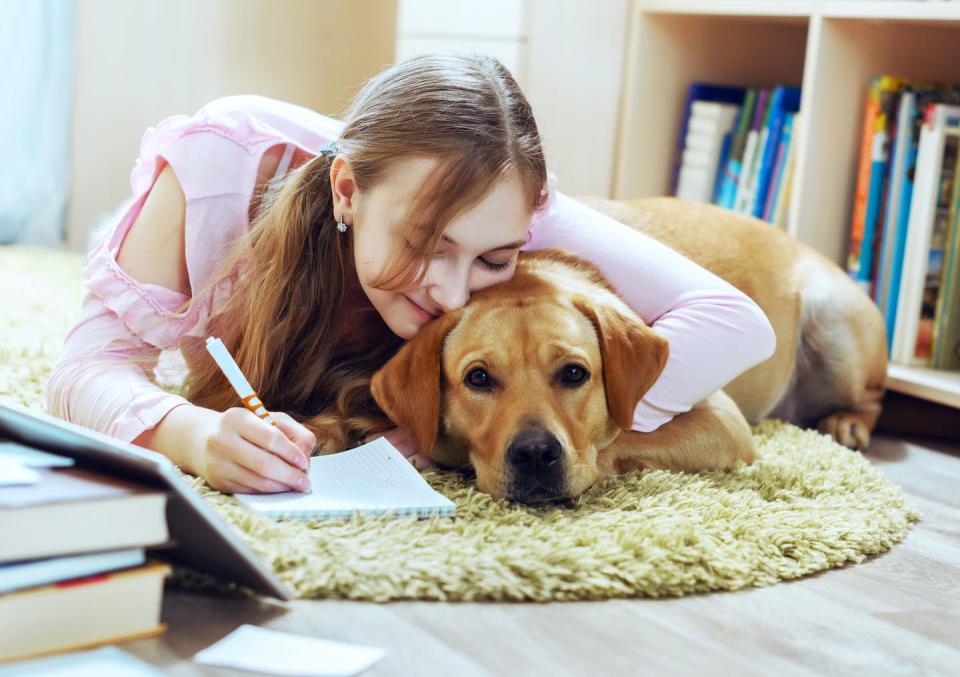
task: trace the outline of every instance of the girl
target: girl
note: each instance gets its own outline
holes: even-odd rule
[[[306,459],[316,444],[331,452],[383,433],[410,458],[417,454],[408,436],[385,420],[368,393],[369,376],[407,340],[435,316],[463,306],[474,291],[511,278],[520,251],[563,246],[596,264],[639,315],[670,342],[670,357],[660,378],[636,408],[633,430],[652,431],[774,352],[775,336],[763,312],[744,294],[669,248],[555,191],[548,177],[537,128],[529,105],[507,69],[485,56],[427,55],[396,64],[371,79],[356,96],[343,123],[291,104],[249,95],[215,100],[192,117],[173,116],[145,133],[132,177],[133,202],[114,228],[90,254],[84,271],[88,296],[47,384],[47,406],[53,414],[165,454],[185,471],[204,477],[213,488],[229,492],[275,492],[306,488]],[[277,422],[275,429],[245,409],[202,345],[209,334],[221,337]],[[189,370],[180,396],[161,389],[152,376],[162,350],[180,349]]]

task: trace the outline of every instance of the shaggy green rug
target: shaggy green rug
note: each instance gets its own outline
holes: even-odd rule
[[[680,595],[692,592],[760,586],[855,562],[885,551],[902,539],[919,514],[901,492],[859,454],[845,449],[824,436],[780,422],[766,421],[754,430],[762,460],[727,473],[679,474],[648,470],[606,480],[569,504],[533,508],[491,499],[454,473],[425,472],[428,482],[457,503],[457,517],[421,520],[362,517],[346,521],[277,521],[253,515],[193,477],[184,476],[238,532],[245,542],[303,597],[332,597],[372,600],[418,599],[456,601],[489,600],[583,600],[615,597]],[[43,384],[68,328],[77,315],[81,298],[79,255],[0,246],[0,286],[18,293],[5,295],[0,330],[0,395],[34,407],[43,407]]]

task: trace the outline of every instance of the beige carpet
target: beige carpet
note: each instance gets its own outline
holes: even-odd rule
[[[901,492],[861,457],[815,432],[768,420],[754,430],[762,460],[729,473],[681,474],[647,471],[605,481],[569,505],[534,508],[492,500],[452,473],[427,472],[429,482],[457,503],[457,517],[422,520],[371,518],[331,522],[275,521],[251,514],[194,478],[186,477],[238,531],[242,538],[303,597],[333,597],[382,601],[398,599],[459,600],[576,600],[645,595],[660,596],[765,585],[856,562],[885,551],[901,540],[919,515]],[[81,296],[78,255],[0,246],[0,286],[18,293],[5,295],[0,326],[0,396],[41,408],[43,383],[68,327],[77,315]]]

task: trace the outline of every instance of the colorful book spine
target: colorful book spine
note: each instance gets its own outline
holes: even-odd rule
[[[786,162],[792,138],[792,131],[795,113],[788,113],[784,119],[782,132],[772,172],[770,185],[761,218],[772,223],[776,203],[782,189]]]
[[[868,94],[864,109],[862,132],[854,201],[854,207],[850,231],[850,245],[847,263],[848,274],[855,275],[859,269],[860,256],[870,183],[871,169],[871,157],[876,120],[879,109],[881,78],[877,77],[871,79],[868,90]]]
[[[717,204],[732,210],[742,170],[742,164],[746,141],[757,104],[759,90],[750,87],[746,93],[736,131],[731,144],[730,155],[721,182],[720,194]]]
[[[956,172],[958,157],[960,157],[960,119],[948,121],[944,133],[944,144],[939,179],[936,186],[937,200],[932,233],[931,234],[919,321],[913,357],[920,363],[929,364],[932,360],[935,337],[935,317],[942,289],[941,285],[947,244],[956,187]]]
[[[904,165],[916,109],[916,97],[913,91],[905,89],[901,94],[897,115],[892,156],[889,173],[889,185],[886,194],[880,251],[877,263],[877,272],[874,299],[885,318],[890,306],[890,290],[894,249],[899,236],[898,227],[899,209],[904,187]]]
[[[878,224],[887,176],[889,139],[890,133],[888,126],[894,117],[900,91],[905,83],[904,79],[884,75],[880,80],[878,103],[874,120],[874,130],[871,141],[868,189],[863,221],[858,250],[858,255],[849,268],[849,273],[866,293],[870,294],[874,271],[874,260],[876,251]]]
[[[777,154],[779,150],[786,114],[799,111],[800,99],[800,88],[779,86],[774,91],[767,120],[767,132],[758,163],[757,179],[751,212],[755,217],[763,218],[768,196],[771,191],[771,181]]]
[[[890,257],[889,264],[884,261],[877,280],[881,286],[877,293],[877,301],[886,322],[888,349],[892,354],[895,324],[897,317],[909,218],[913,196],[918,144],[923,122],[923,112],[930,103],[960,104],[960,90],[956,87],[941,83],[915,82],[909,84],[909,90],[901,98],[901,105],[897,120],[897,146],[902,145],[902,158],[895,157],[891,171],[896,173],[897,177],[891,177],[891,185],[895,178],[899,178],[899,205],[892,201],[888,205],[889,227],[885,226],[884,236],[888,244]],[[906,133],[900,134],[902,128]]]
[[[960,107],[941,104],[928,104],[925,109],[918,147],[914,185],[907,230],[891,353],[892,362],[905,365],[924,365],[924,360],[915,356],[930,255],[935,225],[942,202],[941,182],[944,163],[944,151],[948,127],[960,127]]]
[[[747,213],[755,177],[757,149],[769,106],[769,90],[763,89],[759,92],[753,121],[746,141],[740,175],[733,207],[734,211],[741,213]]]
[[[956,370],[960,369],[960,165],[955,170],[953,196],[943,269],[939,296],[935,314],[932,363],[933,368]]]
[[[796,162],[796,149],[799,145],[795,139],[799,138],[801,122],[799,115],[795,115],[792,120],[791,135],[791,141],[787,150],[784,173],[780,188],[778,189],[773,212],[770,222],[783,228],[787,228],[788,213],[793,184]]]

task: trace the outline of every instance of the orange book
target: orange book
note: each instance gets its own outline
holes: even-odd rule
[[[876,126],[876,120],[880,107],[881,77],[873,77],[870,82],[864,113],[860,152],[850,235],[850,245],[847,264],[847,270],[851,272],[858,270],[865,224],[871,173],[873,139]]]
[[[860,270],[860,254],[863,247],[863,237],[867,219],[867,206],[870,194],[870,177],[873,170],[873,148],[878,122],[887,123],[881,119],[881,102],[884,92],[899,90],[903,85],[905,79],[889,75],[881,75],[871,79],[866,104],[863,111],[863,130],[860,137],[860,160],[857,167],[857,182],[853,205],[853,217],[850,224],[850,252],[847,257],[847,271],[852,273]]]

